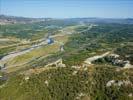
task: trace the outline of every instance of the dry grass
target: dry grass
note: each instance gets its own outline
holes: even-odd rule
[[[46,56],[46,55],[58,52],[59,50],[60,45],[55,43],[53,44],[41,47],[31,51],[32,52],[27,53],[23,55],[18,56],[10,60],[7,64],[7,68],[8,72],[14,71],[21,68],[20,65],[22,66],[22,65],[27,63],[34,59],[39,57],[42,56]]]
[[[54,40],[60,42],[64,44],[68,41],[69,35],[65,35],[63,36],[59,36],[54,38]]]

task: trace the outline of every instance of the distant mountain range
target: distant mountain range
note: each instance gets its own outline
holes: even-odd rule
[[[133,24],[133,18],[71,18],[71,20],[80,21],[78,22],[85,23],[111,23],[124,24]]]
[[[48,17],[47,19],[43,18],[30,18],[22,17],[10,16],[4,15],[0,15],[0,25],[11,24],[20,23],[24,24],[29,23],[38,22],[48,20]]]
[[[125,24],[133,24],[133,18],[97,18],[93,17],[91,18],[72,18],[58,19],[59,20],[71,21],[83,23],[110,23]],[[0,25],[11,24],[20,23],[24,24],[29,23],[37,22],[49,20],[54,20],[54,18],[33,18],[19,17],[14,16],[0,15]]]

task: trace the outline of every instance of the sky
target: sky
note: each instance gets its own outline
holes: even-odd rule
[[[112,18],[133,18],[133,0],[0,0],[0,14],[10,15],[15,16],[32,17],[37,18],[48,18],[46,17],[55,18],[75,18],[80,17],[78,18],[87,17],[93,17]]]

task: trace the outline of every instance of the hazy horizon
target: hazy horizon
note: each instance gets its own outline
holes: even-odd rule
[[[23,1],[15,0],[1,0],[0,5],[1,12],[0,14],[2,15],[6,15],[22,17],[37,18],[91,18],[89,17],[96,18],[133,18],[133,12],[132,14],[133,8],[133,1],[131,0],[107,0],[69,0],[65,1],[67,0],[21,0]]]

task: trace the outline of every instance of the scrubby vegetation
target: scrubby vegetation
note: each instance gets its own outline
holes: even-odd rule
[[[95,67],[91,67],[86,70],[87,71],[82,70],[78,70],[76,74],[74,75],[73,76],[73,72],[77,70],[70,67],[54,69],[45,71],[39,74],[31,75],[27,81],[23,75],[18,75],[13,77],[9,79],[6,86],[1,89],[1,94],[0,98],[2,98],[2,100],[9,100],[7,99],[16,100],[28,100],[26,99],[33,100],[60,100],[64,99],[67,100],[71,100],[75,99],[79,97],[80,99],[81,100],[85,100],[81,98],[87,98],[93,100],[128,100],[132,100],[132,97],[127,96],[133,92],[133,89],[131,85],[114,86],[108,87],[106,85],[108,81],[113,80],[118,80],[116,81],[124,80],[133,81],[132,77],[132,70],[128,71],[125,76],[123,71],[117,72],[116,72],[115,68],[113,68],[106,66],[99,66]],[[80,94],[84,94],[80,96]]]
[[[101,52],[109,51],[109,50],[111,51],[115,49],[117,49],[118,52],[115,53],[122,55],[123,55],[122,51],[126,53],[126,52],[130,52],[130,58],[129,58],[131,62],[132,56],[132,46],[130,46],[126,48],[122,47],[124,48],[119,52],[118,50],[120,50],[122,44],[125,45],[131,45],[133,34],[133,27],[132,25],[128,25],[110,24],[104,24],[93,27],[89,30],[87,30],[83,32],[75,34],[71,37],[69,42],[65,44],[67,45],[65,47],[67,53],[64,58],[66,62],[66,64],[70,64],[73,65],[77,64],[81,64],[82,61],[89,56],[91,56],[97,54]]]

